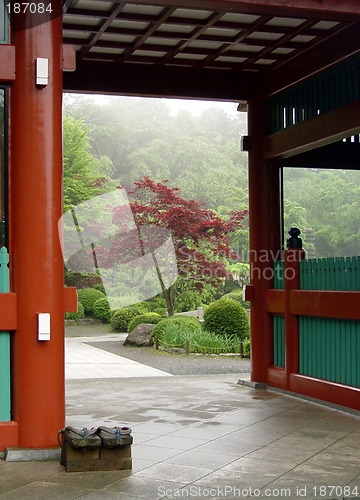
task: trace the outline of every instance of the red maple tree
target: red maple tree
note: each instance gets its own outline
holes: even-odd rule
[[[135,187],[129,194],[130,204],[139,236],[142,228],[162,228],[170,231],[175,250],[177,262],[178,274],[186,280],[189,289],[201,290],[207,284],[218,285],[222,279],[227,277],[226,263],[228,258],[236,258],[235,254],[231,249],[228,234],[241,227],[247,210],[232,211],[226,220],[222,219],[212,210],[204,208],[203,204],[193,200],[187,200],[181,197],[178,189],[167,186],[168,181],[155,182],[148,177],[145,177],[134,183]],[[128,254],[132,259],[139,250],[134,247],[135,236],[130,232],[127,238],[114,239],[109,248],[109,255],[115,257],[121,254]],[[157,276],[159,280],[169,315],[174,315],[175,289],[174,285],[167,288],[163,282],[159,264],[157,268]],[[153,231],[147,239],[146,244],[147,251],[159,246],[162,232]],[[123,235],[123,207],[119,206],[115,209],[113,221],[119,228]],[[141,235],[139,242],[143,242]]]

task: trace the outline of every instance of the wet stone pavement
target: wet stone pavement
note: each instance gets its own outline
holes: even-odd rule
[[[288,395],[266,390],[253,389],[237,383],[239,378],[247,378],[246,374],[240,373],[181,375],[171,375],[158,368],[150,367],[95,347],[98,338],[71,336],[67,339],[66,359],[67,363],[66,398],[67,424],[77,427],[117,426],[124,425],[131,427],[134,442],[131,448],[133,468],[127,471],[66,472],[57,460],[51,461],[12,462],[0,461],[0,499],[102,499],[118,499],[207,498],[211,499],[266,498],[302,498],[313,499],[360,498],[360,416]],[[103,334],[101,342],[115,342],[109,333]]]

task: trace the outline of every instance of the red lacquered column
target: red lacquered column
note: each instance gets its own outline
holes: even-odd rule
[[[12,290],[17,293],[18,307],[18,327],[13,336],[12,382],[13,392],[13,418],[19,425],[19,446],[31,448],[51,447],[57,445],[57,433],[63,427],[65,418],[64,383],[64,345],[63,262],[59,242],[57,224],[62,212],[62,79],[61,62],[62,22],[61,17],[42,13],[36,24],[30,12],[25,15],[17,14],[12,16],[12,41],[16,46],[16,79],[11,89],[10,156],[10,245]],[[37,57],[48,59],[49,69],[49,78],[47,85],[37,85],[35,78],[35,65]],[[50,313],[50,340],[38,340],[38,313]]]
[[[281,258],[280,202],[279,169],[264,158],[264,138],[266,134],[267,115],[264,103],[258,102],[248,104],[248,131],[250,139],[249,160],[249,216],[250,238],[251,292],[252,297],[250,318],[251,322],[251,381],[266,382],[268,369],[273,363],[273,317],[266,312],[266,293],[268,289],[273,288],[274,260]]]

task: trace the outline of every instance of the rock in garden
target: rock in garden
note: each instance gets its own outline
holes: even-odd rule
[[[139,347],[142,346],[151,346],[153,343],[151,339],[151,333],[155,326],[154,324],[138,324],[134,329],[126,338],[123,345],[130,345]]]

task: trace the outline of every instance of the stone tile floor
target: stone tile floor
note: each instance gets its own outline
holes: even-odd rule
[[[166,376],[162,373],[151,375],[140,365],[137,377],[122,377],[117,366],[116,377],[107,378],[109,367],[96,367],[94,379],[88,375],[91,368],[87,362],[79,371],[68,371],[66,396],[67,404],[67,425],[82,427],[127,425],[131,427],[134,440],[132,447],[133,469],[129,471],[67,473],[58,461],[7,462],[0,460],[0,499],[15,500],[127,499],[198,498],[221,499],[266,498],[317,499],[360,498],[360,416],[301,399],[267,390],[257,390],[238,384],[235,375],[179,376]],[[68,364],[76,362],[69,345]],[[122,362],[111,357],[111,364],[118,365]],[[101,363],[106,365],[110,358],[104,357]],[[81,356],[81,346],[76,345]]]

